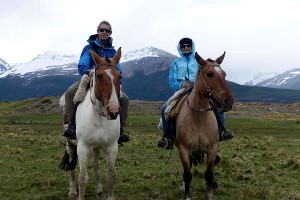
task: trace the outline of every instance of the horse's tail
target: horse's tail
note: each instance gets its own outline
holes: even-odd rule
[[[190,162],[196,166],[199,164],[203,163],[204,155],[204,153],[199,153],[201,154],[191,154],[190,158]],[[218,155],[217,155],[214,162],[214,165],[217,165],[221,160],[220,156]]]
[[[204,153],[199,153],[201,154],[191,154],[190,158],[190,162],[196,166],[199,164],[203,163],[204,155]]]
[[[77,158],[78,160],[77,152],[77,148],[75,148],[73,154],[72,160],[70,162],[70,157],[67,151],[68,150],[66,150],[64,155],[59,166],[60,169],[63,170],[67,171],[72,170],[74,170],[77,164]]]

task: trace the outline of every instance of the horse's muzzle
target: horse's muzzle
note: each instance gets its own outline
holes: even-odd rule
[[[108,106],[107,109],[107,115],[106,115],[108,120],[115,120],[117,118],[120,111],[120,107],[118,106]]]
[[[224,99],[220,104],[222,105],[220,105],[221,109],[223,112],[227,112],[231,110],[232,110],[232,109],[234,102],[234,98],[229,98],[231,99],[225,98]]]
[[[108,118],[110,120],[115,120],[117,117],[119,113],[119,112],[115,113],[109,113]]]

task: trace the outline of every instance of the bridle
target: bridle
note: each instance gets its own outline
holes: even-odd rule
[[[196,109],[190,106],[189,102],[189,98],[187,98],[187,104],[190,109],[194,111],[201,112],[206,112],[211,111],[216,108],[216,104],[219,104],[219,101],[215,94],[212,92],[210,87],[207,83],[205,77],[203,73],[203,69],[206,67],[219,67],[221,66],[214,63],[211,64],[206,66],[200,66],[199,68],[200,74],[201,72],[203,82],[206,88],[206,90],[208,94],[208,96],[214,103],[211,107],[207,108],[204,108]]]

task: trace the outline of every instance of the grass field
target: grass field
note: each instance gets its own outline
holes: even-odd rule
[[[241,199],[250,200],[255,199],[278,200],[287,199],[291,200],[300,199],[300,125],[298,120],[242,119],[228,118],[227,123],[230,130],[234,131],[236,136],[232,141],[219,143],[219,150],[222,161],[215,168],[219,188],[214,194],[215,200]],[[1,181],[0,188],[0,200],[25,200],[51,199],[56,200],[68,198],[68,173],[57,169],[64,151],[64,147],[60,142],[62,115],[33,115],[11,112],[12,107],[8,103],[0,105],[0,177]],[[116,181],[115,190],[116,200],[171,200],[182,199],[183,193],[180,189],[182,185],[182,169],[177,149],[172,151],[156,148],[156,142],[161,136],[161,132],[156,128],[159,120],[159,115],[137,114],[130,113],[127,130],[130,134],[131,141],[119,147],[119,152],[116,164]],[[193,199],[204,199],[206,186],[203,174],[205,169],[204,165],[193,167],[193,179],[191,185],[191,192]],[[89,184],[86,191],[86,199],[95,199],[94,186],[94,177],[91,162],[89,168]],[[106,186],[104,168],[105,157],[100,159],[102,184],[106,193]],[[30,119],[34,123],[27,125],[23,124]],[[16,120],[15,124],[10,123],[12,118]]]

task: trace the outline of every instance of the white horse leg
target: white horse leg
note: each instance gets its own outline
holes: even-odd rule
[[[70,199],[75,199],[77,196],[76,188],[75,175],[75,170],[71,170],[70,173],[69,182],[70,186],[69,184],[69,190],[70,188],[68,195]],[[70,162],[73,158],[74,154],[74,150],[68,146],[66,146],[66,148],[67,152],[70,157]]]
[[[95,175],[96,183],[96,195],[97,197],[101,197],[103,192],[103,190],[102,185],[100,181],[99,168],[99,163],[100,149],[93,149],[94,155],[94,161],[93,166]]]
[[[87,167],[88,157],[88,153],[89,149],[84,146],[83,144],[79,143],[77,149],[78,158],[80,167],[79,180],[78,179],[79,189],[79,195],[78,200],[84,200],[84,196],[86,185],[87,187],[88,179]]]
[[[115,175],[114,171],[115,173],[115,161],[117,156],[118,150],[118,146],[116,141],[115,144],[108,148],[106,154],[106,164],[107,174],[108,192],[108,200],[114,200],[114,189]]]

